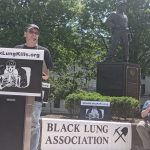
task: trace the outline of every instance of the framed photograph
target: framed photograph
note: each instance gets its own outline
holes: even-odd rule
[[[106,102],[94,101],[81,101],[80,110],[80,119],[89,120],[102,120],[104,121],[109,120],[111,119],[110,108],[110,102]]]

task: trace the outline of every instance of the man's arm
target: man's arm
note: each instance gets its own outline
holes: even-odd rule
[[[48,81],[49,75],[49,71],[52,70],[53,66],[52,59],[50,53],[48,49],[45,49],[44,52],[44,58],[42,70],[42,79],[46,81],[47,79]]]
[[[107,19],[105,23],[107,27],[111,28],[109,29],[115,28],[115,26],[116,26],[113,22],[114,13],[111,13]]]
[[[49,70],[46,65],[45,61],[43,61],[42,74],[42,79],[46,81],[47,79],[48,81],[49,75]]]
[[[150,104],[149,104],[146,109],[141,112],[141,117],[143,118],[147,117],[149,112],[150,112]]]

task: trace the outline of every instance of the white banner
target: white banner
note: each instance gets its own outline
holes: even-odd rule
[[[110,102],[96,101],[83,101],[82,99],[81,104],[81,105],[86,106],[101,106],[110,107]]]
[[[53,119],[43,118],[42,121],[42,125],[41,146],[41,150],[84,150],[130,150],[131,148],[131,124],[129,123],[106,122],[104,121],[90,121],[80,120],[58,119]]]
[[[44,50],[29,49],[25,49],[9,48],[0,48],[0,58],[5,58],[9,59],[7,58],[16,59],[21,59],[36,60],[43,60],[44,58]]]

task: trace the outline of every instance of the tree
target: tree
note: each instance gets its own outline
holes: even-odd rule
[[[54,71],[61,76],[70,72],[70,76],[74,78],[84,78],[87,80],[89,80],[96,77],[96,61],[102,61],[106,54],[110,35],[105,25],[105,19],[108,17],[109,13],[115,9],[115,5],[114,1],[108,0],[39,0],[0,0],[0,8],[1,6],[0,15],[0,47],[12,47],[23,42],[23,31],[26,24],[31,23],[35,23],[39,25],[40,29],[40,45],[47,46],[51,53],[55,67]],[[149,59],[150,35],[149,22],[150,18],[149,0],[129,0],[127,13],[129,20],[129,25],[132,30],[132,40],[130,43],[130,61],[134,63],[140,63],[143,72],[149,74],[148,68],[150,63]],[[81,66],[79,67],[82,68],[82,72],[78,70],[77,66]]]
[[[128,10],[129,24],[132,30],[132,40],[130,43],[130,60],[134,63],[140,64],[142,69],[142,73],[145,74],[149,75],[150,73],[149,67],[150,63],[150,55],[149,51],[150,45],[149,39],[150,41],[150,26],[149,28],[150,20],[150,4],[148,0],[131,0],[133,1],[129,1]]]

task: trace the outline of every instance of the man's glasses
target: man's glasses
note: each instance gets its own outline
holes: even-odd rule
[[[39,32],[37,31],[29,30],[27,31],[31,34],[39,35]]]

